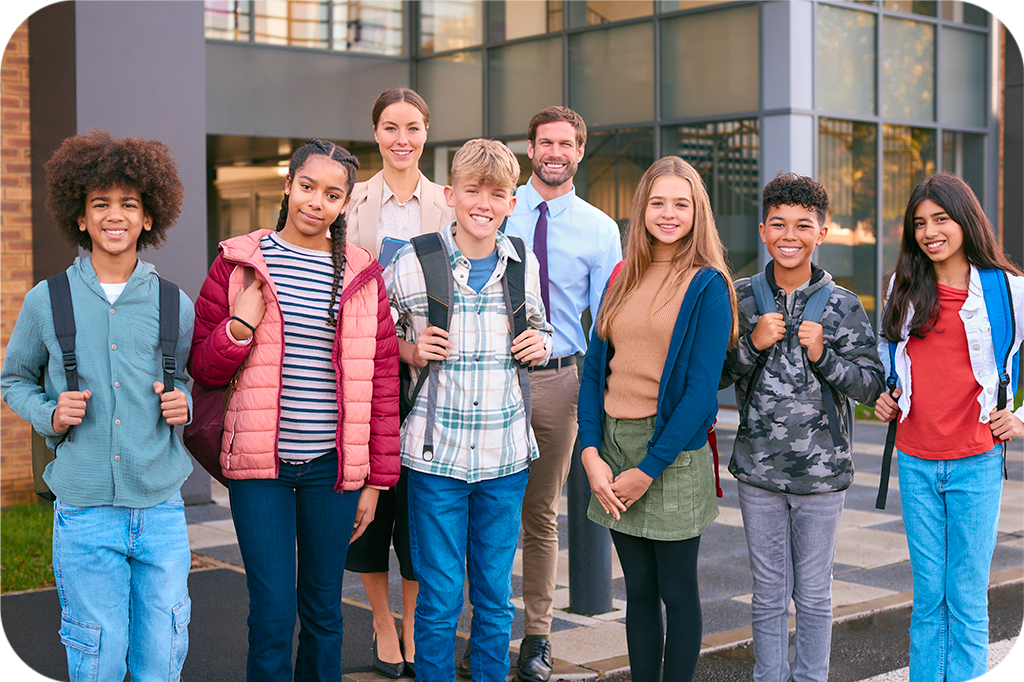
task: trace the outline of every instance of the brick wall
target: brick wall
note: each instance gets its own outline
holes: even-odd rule
[[[17,29],[6,47],[0,67],[0,364],[4,358],[7,344],[25,295],[33,284],[29,107],[28,30],[26,22]],[[31,428],[2,403],[0,407],[0,508],[34,500],[31,464]]]

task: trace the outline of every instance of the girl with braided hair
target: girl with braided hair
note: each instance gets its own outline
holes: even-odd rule
[[[229,486],[233,520],[245,568],[249,595],[247,680],[276,681],[293,677],[291,649],[297,612],[300,624],[294,679],[339,681],[342,635],[341,588],[349,541],[360,536],[373,517],[379,490],[394,487],[399,477],[398,346],[379,263],[364,249],[346,240],[345,211],[359,164],[347,150],[332,143],[311,138],[292,156],[276,231],[260,230],[224,241],[199,294],[189,369],[196,382],[208,388],[234,385],[227,402],[220,462]]]

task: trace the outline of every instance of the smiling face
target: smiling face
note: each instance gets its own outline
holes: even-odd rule
[[[279,233],[282,238],[295,245],[316,250],[331,251],[329,227],[344,209],[349,199],[347,170],[342,164],[325,155],[313,155],[297,170],[294,178],[289,177],[286,192],[288,199],[288,207],[286,223]]]
[[[775,263],[776,276],[788,274],[806,276],[802,281],[809,279],[811,272],[811,260],[815,247],[822,243],[827,233],[827,227],[818,223],[824,218],[819,218],[813,211],[801,205],[785,204],[770,208],[766,221],[759,225],[760,235]]]
[[[678,242],[692,232],[694,220],[694,210],[692,188],[687,180],[675,175],[665,175],[654,181],[645,211],[645,224],[647,231],[655,240],[667,244]]]
[[[389,105],[383,111],[374,131],[374,137],[378,144],[386,168],[398,171],[417,169],[426,139],[427,129],[422,112],[410,103],[403,101]]]
[[[152,227],[152,219],[144,210],[141,196],[137,190],[127,187],[112,187],[89,191],[86,195],[84,212],[78,219],[79,230],[88,233],[92,241],[92,252],[94,256],[101,258],[107,257],[135,259],[136,248],[138,240],[143,231],[149,231]]]
[[[516,202],[513,187],[497,187],[470,179],[455,182],[453,186],[446,186],[444,190],[447,205],[455,209],[456,223],[455,242],[467,258],[482,258],[490,255],[494,249],[495,236],[504,219],[511,214]]]
[[[527,153],[532,162],[532,171],[534,176],[547,186],[554,188],[559,188],[571,182],[584,155],[584,146],[577,146],[575,130],[571,124],[565,121],[556,121],[538,125],[535,142],[528,142]]]
[[[966,256],[963,250],[964,232],[962,226],[952,220],[945,209],[930,199],[926,199],[917,206],[914,218],[914,238],[921,249],[933,263],[949,264],[962,261],[966,264]]]

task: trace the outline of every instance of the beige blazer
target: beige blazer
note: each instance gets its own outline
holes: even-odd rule
[[[368,181],[357,183],[354,187],[349,205],[346,210],[347,220],[347,239],[368,250],[376,258],[379,254],[378,231],[380,210],[384,189],[383,171],[371,177]],[[437,232],[454,220],[454,210],[446,205],[442,186],[431,182],[420,171],[421,193],[420,199],[421,215],[421,233]]]

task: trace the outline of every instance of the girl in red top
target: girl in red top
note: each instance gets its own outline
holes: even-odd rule
[[[903,237],[882,320],[884,338],[896,342],[895,368],[901,387],[881,395],[876,404],[875,415],[884,422],[901,416],[896,438],[902,513],[909,546],[914,585],[910,665],[910,682],[972,679],[986,673],[989,640],[987,606],[988,575],[996,539],[1003,476],[1003,441],[1024,436],[1024,408],[996,410],[997,379],[1003,368],[997,365],[979,269],[1001,270],[1007,274],[1015,323],[1011,354],[1017,351],[1024,336],[1024,279],[998,246],[991,226],[972,190],[962,179],[941,172],[921,182],[913,191],[905,213]]]

